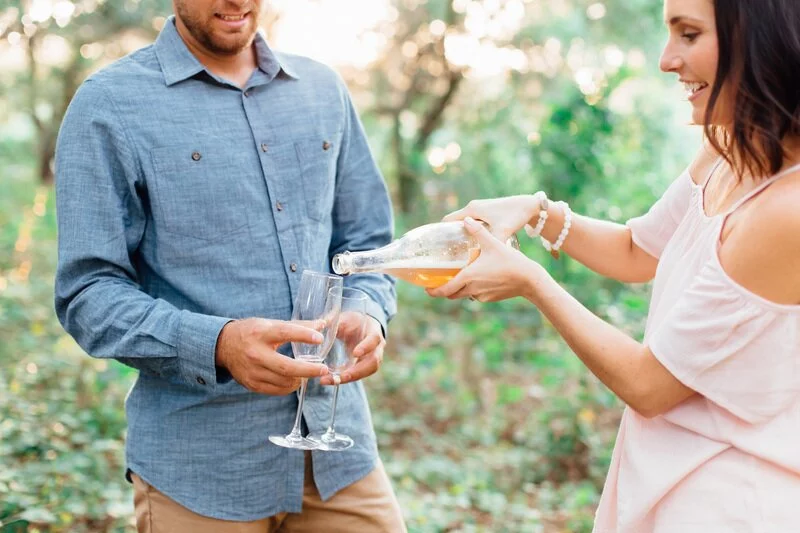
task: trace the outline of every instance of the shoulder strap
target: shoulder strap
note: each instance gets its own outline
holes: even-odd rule
[[[704,191],[711,178],[716,171],[722,164],[726,160],[721,155],[715,162],[709,172],[704,181],[701,185],[701,187]]]
[[[795,171],[800,170],[800,163],[784,170],[765,180],[755,188],[749,192],[732,205],[725,213],[725,217],[733,212],[746,202],[754,197],[763,191],[768,187],[780,179],[790,174]]]

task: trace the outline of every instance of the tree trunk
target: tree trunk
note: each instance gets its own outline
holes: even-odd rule
[[[40,141],[37,165],[38,165],[38,174],[41,184],[50,185],[54,182],[53,163],[55,153],[56,137],[55,132],[50,131],[42,135],[45,137]]]

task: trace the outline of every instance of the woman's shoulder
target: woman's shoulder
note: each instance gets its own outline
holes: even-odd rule
[[[772,184],[754,199],[732,229],[720,250],[720,263],[733,280],[757,295],[779,304],[800,304],[800,168],[790,172]]]

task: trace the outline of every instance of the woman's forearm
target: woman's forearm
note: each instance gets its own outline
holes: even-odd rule
[[[633,243],[630,229],[621,224],[599,220],[573,213],[570,231],[560,250],[599,274],[624,282],[633,283],[650,281],[654,276],[658,261]],[[551,202],[548,211],[548,218],[541,235],[551,242],[555,242],[564,224],[564,214],[561,208]],[[537,216],[531,221],[535,224]]]
[[[572,350],[590,370],[610,389],[628,405],[644,416],[654,416],[670,409],[693,394],[691,390],[682,385],[657,361],[648,348],[596,316],[556,283],[540,265],[534,263],[529,279],[529,290],[524,296],[536,306],[554,326]]]

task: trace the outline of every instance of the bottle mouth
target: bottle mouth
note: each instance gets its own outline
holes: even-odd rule
[[[332,260],[332,268],[334,273],[338,275],[345,275],[351,273],[348,264],[350,263],[349,258],[350,253],[351,252],[348,251],[335,255]]]

